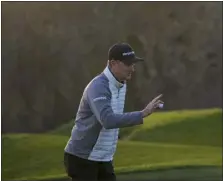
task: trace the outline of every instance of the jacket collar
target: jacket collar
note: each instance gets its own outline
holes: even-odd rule
[[[110,82],[118,88],[122,88],[124,85],[124,84],[118,81],[114,76],[110,70],[108,66],[107,66],[103,72],[108,79],[109,81]]]

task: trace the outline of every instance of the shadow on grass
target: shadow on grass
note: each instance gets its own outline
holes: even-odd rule
[[[144,171],[139,171],[127,173],[118,173],[117,176],[117,181],[221,181],[222,179],[222,167],[210,166],[184,166],[186,167],[181,167],[165,168],[156,170]],[[37,180],[40,181],[71,181],[71,179],[67,177],[63,177],[65,178],[56,178]]]

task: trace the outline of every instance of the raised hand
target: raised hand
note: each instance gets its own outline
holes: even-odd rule
[[[159,99],[164,95],[162,94],[160,94],[160,95],[156,97],[142,110],[143,116],[144,117],[146,117],[151,114],[158,108],[159,108],[159,105],[165,103]]]

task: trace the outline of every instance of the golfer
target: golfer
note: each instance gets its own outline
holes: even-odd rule
[[[160,99],[162,95],[160,95],[152,100],[143,110],[131,112],[123,113],[126,93],[126,81],[130,80],[132,73],[135,71],[134,64],[144,60],[136,56],[134,51],[130,45],[126,43],[116,43],[108,50],[108,60],[107,65],[101,74],[95,77],[85,88],[80,103],[78,111],[76,115],[75,124],[72,130],[70,139],[68,141],[64,151],[64,162],[67,174],[74,181],[115,181],[116,179],[112,162],[118,140],[119,128],[128,127],[143,124],[143,119],[152,113],[163,103]]]

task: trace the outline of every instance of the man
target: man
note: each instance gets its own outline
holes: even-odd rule
[[[104,71],[93,79],[86,87],[83,94],[76,117],[74,126],[72,130],[71,136],[65,148],[64,161],[67,174],[71,177],[73,181],[115,181],[116,179],[112,163],[114,154],[116,150],[116,146],[118,139],[119,128],[143,124],[143,118],[151,114],[162,102],[160,99],[161,95],[152,100],[142,111],[123,113],[126,90],[126,81],[131,79],[131,76],[134,71],[135,62],[143,61],[143,59],[135,56],[135,54],[131,46],[125,43],[117,43],[110,48],[108,54],[108,64]]]

